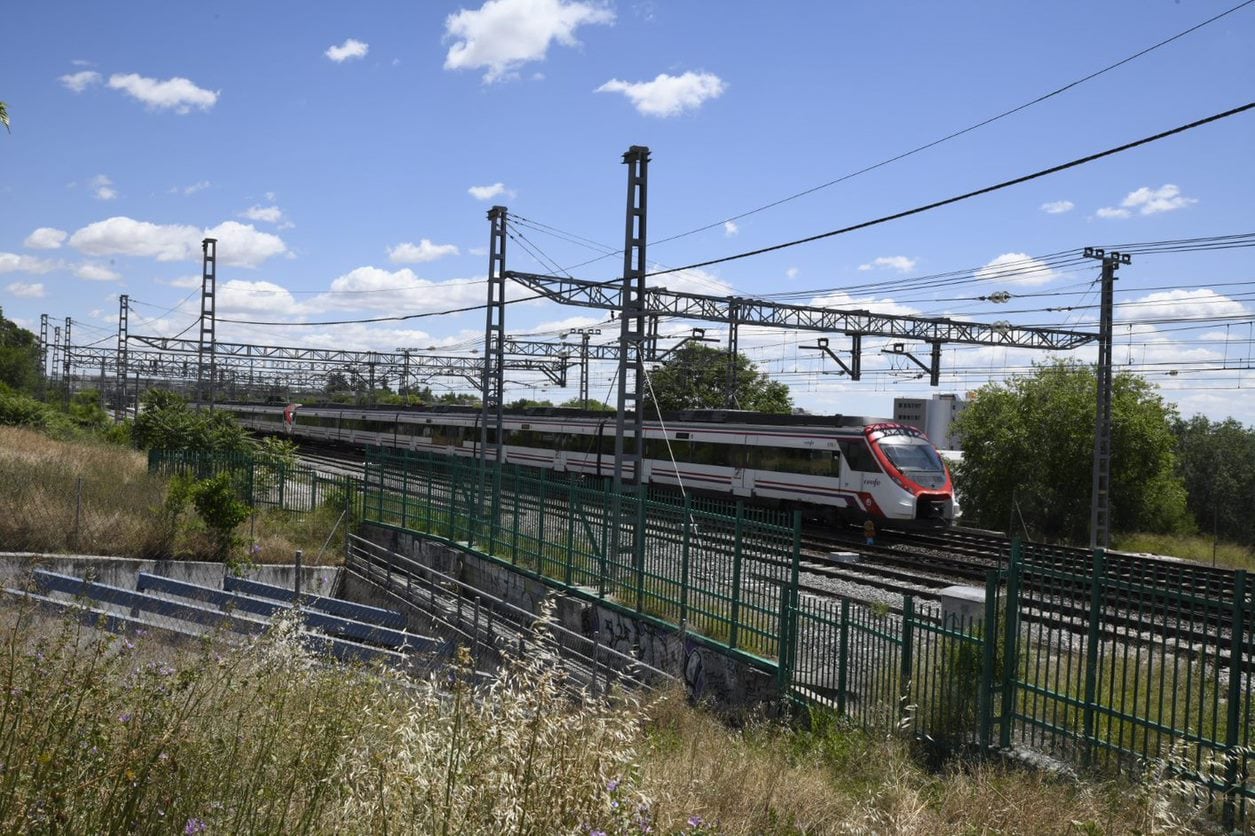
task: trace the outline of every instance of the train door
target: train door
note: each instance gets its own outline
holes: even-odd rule
[[[748,459],[748,437],[741,436],[734,444],[728,445],[729,463],[732,467],[731,484],[731,491],[734,496],[750,497],[753,493],[753,481]]]
[[[859,437],[838,440],[841,454],[840,475],[841,487],[848,499],[848,506],[859,511],[865,511],[864,504],[856,499],[856,495],[865,493],[881,483],[884,476],[865,440]]]

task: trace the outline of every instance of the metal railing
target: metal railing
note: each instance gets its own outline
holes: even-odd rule
[[[575,589],[636,613],[687,628],[728,649],[766,660],[779,656],[788,590],[796,588],[800,545],[800,514],[749,509],[743,502],[692,499],[639,489],[627,494],[614,494],[606,480],[594,481],[506,464],[483,471],[475,461],[399,451],[371,450],[367,454],[363,492],[363,519],[457,542],[557,586]]]
[[[1255,788],[1248,776],[1253,728],[1251,678],[1255,605],[1245,573],[1210,575],[1180,566],[1095,552],[1089,560],[1043,546],[1014,544],[1008,565],[986,576],[984,612],[941,618],[906,595],[901,613],[847,599],[813,597],[799,586],[800,515],[752,509],[740,501],[695,499],[640,489],[616,495],[604,481],[511,465],[485,466],[474,460],[390,450],[371,450],[359,492],[361,519],[442,540],[582,597],[684,630],[777,676],[781,694],[800,704],[833,710],[868,728],[895,727],[947,747],[1034,751],[1096,769],[1139,775],[1153,768],[1195,783],[1221,805],[1226,824],[1245,819]]]

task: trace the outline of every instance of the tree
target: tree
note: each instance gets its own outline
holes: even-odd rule
[[[33,393],[37,391],[40,380],[40,356],[38,339],[34,333],[20,327],[10,320],[0,317],[0,383],[18,392]]]
[[[1073,362],[1058,362],[1037,367],[1034,373],[980,388],[954,425],[963,440],[964,458],[956,468],[956,487],[963,500],[964,521],[991,528],[1027,528],[1030,535],[1053,541],[1086,542],[1089,528],[1097,378],[1092,367]],[[1174,406],[1163,401],[1153,386],[1137,376],[1121,373],[1113,381],[1109,527],[1113,530],[1180,531],[1189,528],[1184,486],[1175,472]]]
[[[252,449],[253,443],[231,414],[222,411],[210,412],[190,409],[185,399],[174,393],[153,388],[145,393],[141,400],[143,408],[135,420],[132,429],[132,440],[139,449],[181,449],[220,452],[246,452]]]
[[[9,116],[7,110],[7,105],[2,101],[0,101],[0,124],[4,125],[6,131],[10,131],[10,127]]]
[[[1246,544],[1255,543],[1255,531],[1250,522],[1250,509],[1255,503],[1255,432],[1231,418],[1221,422],[1212,422],[1203,416],[1196,416],[1187,421],[1179,420],[1174,423],[1174,433],[1177,439],[1178,472],[1186,489],[1188,507],[1200,530]]]
[[[647,408],[652,412],[656,408],[663,413],[689,409],[717,409],[727,406],[728,352],[695,343],[689,343],[678,350],[661,366],[649,372],[649,384],[645,389]],[[773,381],[764,373],[759,372],[745,355],[737,353],[735,362],[736,408],[752,411],[772,413],[791,413],[792,404],[787,385]]]

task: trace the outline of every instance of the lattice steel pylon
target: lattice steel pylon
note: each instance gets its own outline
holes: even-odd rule
[[[119,296],[119,316],[117,350],[115,374],[116,383],[114,416],[116,422],[125,419],[128,349],[129,295],[124,294]]]
[[[1131,256],[1119,252],[1087,247],[1084,251],[1085,257],[1102,260],[1099,350],[1096,372],[1097,384],[1097,400],[1092,480],[1090,547],[1107,549],[1109,545],[1111,430],[1112,418],[1113,306],[1115,273],[1120,265],[1131,263]]]
[[[489,252],[488,293],[484,347],[484,358],[481,387],[482,414],[481,419],[481,460],[486,463],[490,457],[489,447],[491,441],[492,447],[491,459],[497,462],[501,461],[504,441],[502,437],[504,386],[505,300],[505,273],[507,208],[499,205],[491,208],[488,213],[491,228]]]
[[[645,310],[647,223],[647,190],[649,151],[647,147],[633,145],[623,156],[623,161],[628,167],[623,277],[621,293],[618,386],[613,484],[616,494],[622,490],[625,466],[631,464],[631,479],[640,482],[644,434],[644,363],[646,352],[648,317]],[[630,405],[633,413],[630,430],[634,443],[630,452],[626,451],[627,411]]]
[[[197,396],[208,403],[210,409],[213,410],[216,378],[214,357],[215,349],[216,266],[216,239],[206,237],[202,242],[203,259],[201,304],[197,374]]]
[[[40,392],[41,398],[46,398],[46,393],[48,377],[48,341],[49,319],[48,314],[44,313],[40,317],[39,349],[40,371]]]
[[[70,317],[66,317],[64,321],[64,350],[62,355],[63,369],[62,379],[63,393],[63,406],[68,410],[70,397],[72,364],[73,360],[71,351],[72,341],[72,321]]]

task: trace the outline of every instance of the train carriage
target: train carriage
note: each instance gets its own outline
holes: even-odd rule
[[[785,416],[718,410],[682,412],[645,425],[642,477],[645,482],[782,506],[792,506],[856,522],[868,519],[899,527],[948,525],[958,514],[948,467],[924,434],[913,427],[885,420],[852,416]],[[375,445],[465,457],[477,457],[481,440],[480,411],[463,407],[373,408],[330,406],[269,406],[225,404],[218,407],[235,413],[243,426],[259,432],[290,434],[297,438],[361,446]],[[534,408],[504,414],[502,446],[509,463],[569,473],[604,477],[612,474],[614,462],[614,415],[559,408]],[[633,452],[635,438],[626,438],[626,450]],[[623,478],[635,480],[629,467]]]

